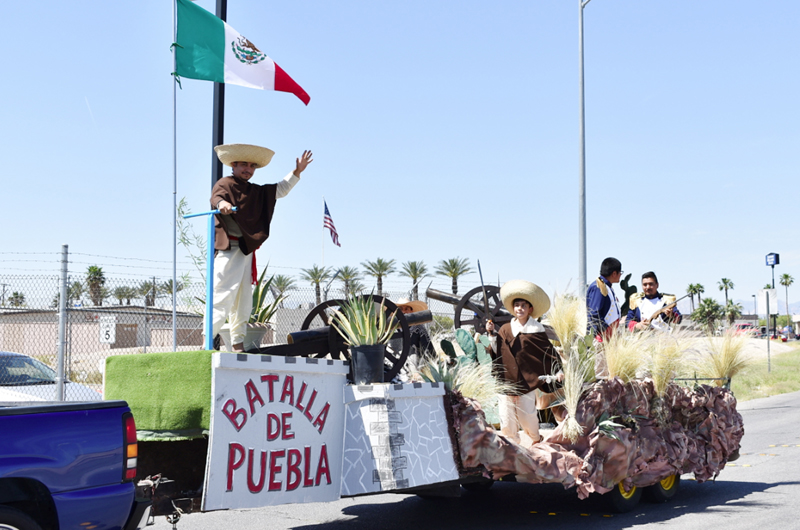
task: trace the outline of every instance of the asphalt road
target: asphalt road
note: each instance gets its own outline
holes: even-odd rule
[[[587,523],[593,529],[660,528],[669,525],[670,530],[706,528],[719,528],[727,530],[778,529],[800,529],[800,513],[797,508],[800,495],[800,392],[740,403],[739,410],[743,416],[745,428],[740,459],[727,465],[715,482],[697,483],[688,475],[684,475],[678,494],[667,504],[651,504],[644,501],[627,514],[613,514],[606,508],[604,496],[594,496],[581,502],[573,490],[565,490],[559,485],[533,485],[497,482],[489,491],[479,494],[464,492],[460,498],[428,500],[414,496],[390,494],[344,499],[337,502],[279,506],[254,510],[199,513],[186,515],[178,523],[178,530],[216,530],[220,528],[272,530],[278,529],[327,530],[344,528],[348,530],[371,529],[401,530],[444,529],[529,528],[537,526],[585,530]],[[160,516],[152,530],[168,530],[172,527]]]

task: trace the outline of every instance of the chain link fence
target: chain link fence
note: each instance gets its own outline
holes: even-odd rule
[[[68,278],[64,360],[65,400],[86,400],[101,399],[103,369],[108,356],[173,351],[172,281],[155,278],[137,280],[95,277],[90,274],[70,274]],[[0,275],[0,401],[17,401],[35,399],[54,400],[56,396],[55,380],[58,362],[60,276],[54,275]],[[321,291],[319,300],[315,288],[293,286],[288,292],[270,292],[273,301],[280,295],[285,297],[269,324],[269,330],[260,345],[285,344],[287,333],[299,330],[306,316],[320,301],[345,298],[344,290],[336,286]],[[185,277],[177,285],[176,308],[177,350],[198,350],[203,348],[203,321],[205,286],[200,280],[192,281]],[[428,298],[420,288],[420,298],[429,304],[434,320],[427,328],[434,339],[452,335],[455,306]],[[383,293],[394,302],[409,295],[408,291]]]

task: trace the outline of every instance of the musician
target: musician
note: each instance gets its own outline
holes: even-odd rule
[[[675,302],[677,296],[658,292],[659,284],[656,275],[652,270],[642,275],[642,292],[632,295],[629,300],[629,310],[627,316],[627,325],[629,330],[643,331],[651,328],[662,330],[668,330],[671,324],[680,324],[682,317],[676,306],[663,311],[653,319],[653,315],[665,307]]]

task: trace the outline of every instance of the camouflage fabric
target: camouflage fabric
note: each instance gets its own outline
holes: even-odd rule
[[[563,435],[561,425],[545,440],[528,448],[510,442],[487,424],[479,403],[456,395],[452,402],[462,464],[467,469],[479,469],[494,479],[515,473],[517,481],[533,483],[561,483],[566,488],[576,486],[581,499],[593,492],[605,493],[620,482],[641,487],[649,486],[674,474],[693,473],[698,483],[716,477],[738,447],[744,431],[741,415],[736,411],[736,401],[730,390],[700,385],[695,390],[671,384],[663,399],[655,396],[652,380],[636,381],[626,384],[617,378],[598,382],[586,388],[575,417],[584,433],[573,443]]]

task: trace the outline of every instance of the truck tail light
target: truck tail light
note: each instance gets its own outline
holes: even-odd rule
[[[137,435],[135,423],[132,413],[127,412],[123,414],[124,442],[123,452],[124,458],[123,481],[131,481],[136,477],[137,468],[138,450]]]

